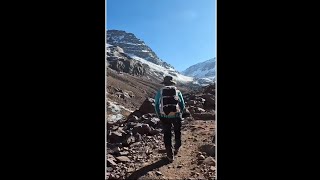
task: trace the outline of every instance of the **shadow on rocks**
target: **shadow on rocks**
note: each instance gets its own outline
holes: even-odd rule
[[[171,163],[165,158],[160,159],[162,160],[157,161],[154,163],[144,167],[134,172],[128,177],[125,179],[130,180],[136,180],[142,176],[146,175],[149,172],[153,170],[161,167],[165,165]]]
[[[210,144],[205,144],[207,145],[203,145],[198,149],[202,152],[204,152],[208,155],[214,157],[215,155],[215,146]]]

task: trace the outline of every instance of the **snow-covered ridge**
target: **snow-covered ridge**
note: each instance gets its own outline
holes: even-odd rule
[[[211,79],[215,77],[215,68],[216,58],[213,58],[208,60],[191,66],[181,73],[188,76],[191,76],[197,78],[211,78]]]
[[[172,68],[166,68],[162,66],[155,64],[137,56],[132,54],[128,54],[130,57],[143,63],[148,65],[150,68],[151,73],[159,78],[163,78],[164,76],[169,75],[173,77],[175,81],[180,82],[192,82],[194,78],[186,76],[179,73],[174,69]]]
[[[169,64],[167,63],[158,57],[154,51],[148,46],[146,45],[144,41],[135,36],[134,34],[130,33],[120,30],[108,30],[107,33],[107,40],[108,44],[112,44],[112,45],[121,47],[124,51],[124,52],[129,54],[133,54],[139,57],[158,65],[165,67],[169,67],[174,68]]]

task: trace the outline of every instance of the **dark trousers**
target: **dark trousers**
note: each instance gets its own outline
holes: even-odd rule
[[[164,139],[164,143],[167,151],[167,153],[171,154],[172,152],[172,143],[171,138],[172,140],[172,134],[171,129],[173,125],[173,127],[175,135],[175,146],[174,144],[175,149],[178,149],[181,145],[181,118],[160,118],[161,121],[163,126]]]

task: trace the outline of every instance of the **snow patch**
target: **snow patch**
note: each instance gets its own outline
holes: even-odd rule
[[[144,59],[132,54],[128,54],[130,57],[143,63],[148,65],[149,66],[151,71],[157,76],[159,76],[160,73],[164,74],[162,75],[163,77],[168,75],[173,76],[175,81],[184,82],[189,82],[193,81],[193,78],[191,77],[185,76],[177,72],[172,68],[166,68],[159,65],[157,65]]]

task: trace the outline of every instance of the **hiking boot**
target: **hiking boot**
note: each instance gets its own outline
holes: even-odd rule
[[[179,148],[176,148],[174,151],[174,155],[177,155],[179,150]]]
[[[173,154],[172,149],[168,147],[167,149],[166,147],[167,160],[168,158],[169,162],[173,162],[174,158]]]
[[[174,161],[174,156],[172,154],[171,156],[167,156],[167,158],[170,163]]]

